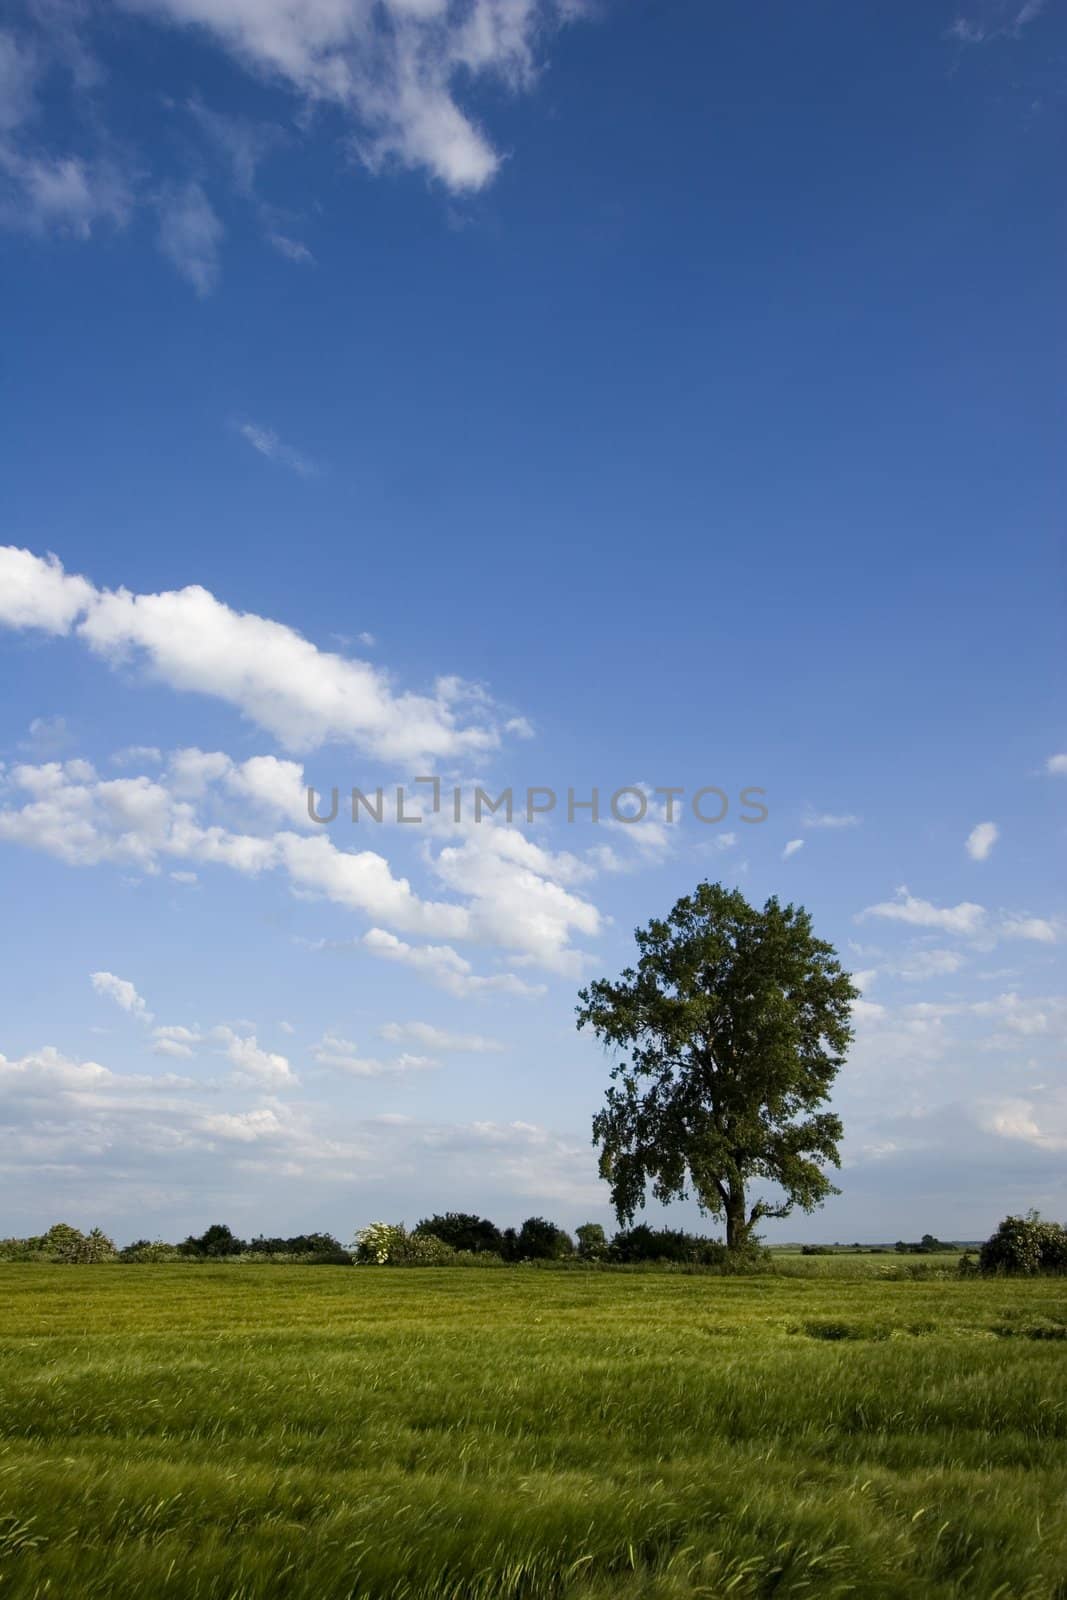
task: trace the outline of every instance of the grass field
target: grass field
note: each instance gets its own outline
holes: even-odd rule
[[[595,1600],[708,1595],[1067,1597],[1067,1281],[896,1281],[876,1275],[886,1258],[798,1260],[793,1273],[744,1278],[570,1272],[238,1267],[1,1267],[0,1597],[248,1598],[567,1596]]]

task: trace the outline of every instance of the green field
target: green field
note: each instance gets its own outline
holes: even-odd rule
[[[0,1597],[302,1597],[405,1597],[570,1596],[601,1600],[693,1596],[1067,1596],[1067,1282],[885,1278],[886,1258],[795,1260],[788,1274],[733,1278],[644,1273],[247,1267],[0,1266],[2,1364],[0,1484]]]

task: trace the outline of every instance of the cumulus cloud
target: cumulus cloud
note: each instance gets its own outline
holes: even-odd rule
[[[867,908],[858,915],[857,920],[875,917],[897,921],[914,926],[931,927],[963,935],[975,935],[983,930],[986,920],[986,908],[974,903],[963,902],[953,907],[937,907],[933,903],[911,895],[907,887],[901,887],[892,901],[878,903]]]
[[[158,678],[176,690],[209,695],[231,705],[294,751],[308,751],[331,741],[349,743],[382,760],[429,763],[435,758],[474,756],[496,748],[501,740],[486,703],[464,704],[459,716],[454,695],[397,693],[385,672],[363,661],[320,650],[291,627],[255,614],[236,611],[199,586],[141,596],[125,590],[98,590],[84,578],[67,575],[54,555],[44,559],[15,547],[0,547],[0,625],[73,635],[113,666],[141,659]]]
[[[180,1025],[165,1025],[153,1029],[154,1053],[158,1055],[180,1058],[188,1058],[193,1056],[202,1041],[202,1035],[196,1030]]]
[[[97,971],[90,975],[92,986],[97,993],[111,999],[123,1010],[145,1021],[149,1021],[153,1018],[143,998],[136,989],[133,983],[106,971]]]
[[[968,836],[966,842],[966,850],[972,860],[981,861],[988,859],[999,836],[999,829],[996,823],[989,821],[976,824]]]
[[[0,804],[0,837],[53,855],[73,866],[117,865],[156,875],[165,867],[189,874],[189,865],[221,866],[249,877],[277,871],[300,896],[318,896],[394,929],[425,938],[468,941],[506,949],[519,963],[533,963],[566,975],[580,970],[586,959],[569,941],[601,929],[600,912],[568,884],[589,874],[589,866],[569,854],[546,851],[516,829],[486,825],[468,828],[458,844],[424,851],[425,870],[458,898],[436,899],[419,893],[408,878],[394,873],[386,857],[373,850],[343,850],[309,822],[300,764],[268,756],[235,762],[222,753],[185,749],[171,754],[162,773],[101,779],[85,761],[18,764],[0,779],[0,794],[23,803]],[[512,978],[477,979],[464,962],[465,975],[436,956],[438,972],[469,993],[485,985],[525,992]],[[236,812],[237,827],[202,819],[199,808],[210,803]],[[278,824],[302,824],[302,833]]]
[[[1046,771],[1049,775],[1060,776],[1067,776],[1067,753],[1060,753],[1049,757],[1046,766]]]
[[[98,595],[94,587],[86,578],[66,574],[58,558],[50,553],[43,559],[27,550],[0,546],[0,623],[15,629],[33,628],[54,634],[67,634],[77,618],[87,610]]]
[[[276,1089],[293,1084],[296,1080],[287,1058],[281,1054],[267,1051],[261,1048],[255,1035],[241,1036],[227,1026],[220,1026],[213,1031],[213,1037],[223,1046],[226,1055],[240,1078],[262,1087]]]
[[[787,859],[801,850],[804,846],[805,841],[799,838],[788,841],[785,846],[782,853],[783,859]]]

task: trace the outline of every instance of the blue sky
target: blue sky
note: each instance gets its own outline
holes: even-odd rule
[[[1063,146],[1067,27],[1053,2],[777,7],[483,0],[142,0],[122,6],[32,0],[0,31],[0,261],[4,275],[4,549],[0,556],[0,861],[11,935],[0,979],[4,1232],[31,1232],[56,1219],[171,1237],[224,1218],[241,1232],[353,1227],[443,1209],[610,1220],[588,1135],[609,1064],[572,1026],[578,983],[626,964],[634,930],[705,876],[804,903],[863,983],[856,1044],[834,1100],[847,1125],[840,1199],[768,1229],[782,1239],[981,1236],[1009,1209],[1067,1210],[1063,858],[1067,739],[1062,710]],[[463,821],[310,823],[303,789],[393,788],[431,772],[464,791]],[[642,824],[566,820],[566,801],[631,785],[685,789],[674,823],[656,795]],[[514,822],[471,820],[476,785],[518,796]],[[705,785],[730,799],[721,823],[697,822],[689,801]],[[521,799],[532,784],[558,792],[555,813],[526,824]],[[739,793],[764,789],[767,821],[746,823]]]

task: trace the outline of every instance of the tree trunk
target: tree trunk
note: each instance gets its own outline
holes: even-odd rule
[[[750,1226],[746,1218],[744,1185],[730,1186],[727,1196],[725,1212],[726,1222],[726,1243],[729,1250],[741,1249],[746,1243]]]

